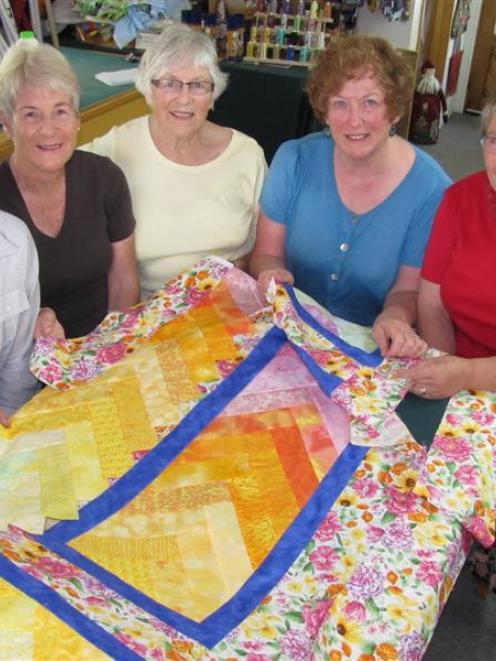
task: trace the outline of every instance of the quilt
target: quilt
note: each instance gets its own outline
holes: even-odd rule
[[[451,401],[428,456],[393,413],[408,385],[393,375],[402,364],[346,344],[330,319],[318,319],[300,304],[293,290],[275,286],[270,307],[262,307],[252,281],[223,261],[208,259],[170,283],[153,298],[123,314],[111,314],[92,335],[76,341],[40,343],[32,364],[36,374],[50,385],[16,415],[13,426],[0,437],[1,530],[0,535],[0,639],[3,658],[234,659],[420,659],[467,552],[472,534],[487,545],[494,539],[495,397],[486,393],[464,393]]]

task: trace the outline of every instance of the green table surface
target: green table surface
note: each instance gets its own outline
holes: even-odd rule
[[[84,108],[128,90],[135,89],[133,84],[114,86],[109,86],[94,78],[95,74],[104,71],[114,71],[124,69],[136,68],[136,63],[131,63],[127,61],[124,55],[100,52],[75,48],[64,47],[60,50],[67,58],[75,71],[81,87],[81,108]]]
[[[397,408],[397,412],[399,416],[407,426],[417,442],[424,446],[429,447],[443,415],[449,399],[437,400],[431,400],[423,399],[409,393]]]

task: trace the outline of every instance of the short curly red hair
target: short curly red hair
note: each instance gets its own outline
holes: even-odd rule
[[[402,116],[410,104],[413,92],[413,79],[414,73],[405,58],[384,39],[370,36],[349,36],[331,40],[326,50],[322,52],[316,65],[311,71],[306,87],[311,105],[318,119],[325,124],[330,96],[338,94],[348,80],[359,78],[365,75],[372,75],[384,89],[388,116],[391,121]]]

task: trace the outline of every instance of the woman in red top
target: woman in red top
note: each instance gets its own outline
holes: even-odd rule
[[[424,260],[418,303],[418,332],[428,344],[450,355],[423,360],[406,372],[412,380],[412,390],[418,395],[433,399],[446,397],[465,389],[496,390],[496,98],[485,105],[481,120],[483,156],[486,169],[460,180],[447,190],[438,211]]]

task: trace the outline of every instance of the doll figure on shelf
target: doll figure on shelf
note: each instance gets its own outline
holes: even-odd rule
[[[437,142],[441,125],[441,114],[445,124],[448,121],[446,99],[445,95],[438,80],[435,75],[435,69],[432,63],[427,59],[423,65],[421,71],[422,75],[416,89],[413,101],[409,137],[412,142],[419,144],[433,144]]]

